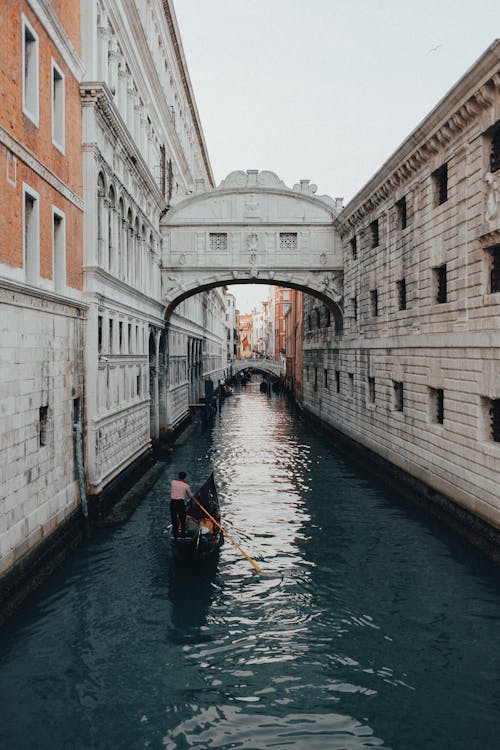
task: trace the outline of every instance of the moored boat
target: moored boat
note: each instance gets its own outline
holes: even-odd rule
[[[213,473],[206,481],[194,494],[196,501],[190,500],[187,507],[186,528],[186,536],[175,538],[171,528],[170,537],[173,552],[175,557],[186,560],[193,559],[202,559],[217,553],[224,541],[223,531],[220,527],[220,508]]]

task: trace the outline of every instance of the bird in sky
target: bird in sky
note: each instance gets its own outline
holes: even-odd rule
[[[432,52],[434,52],[438,50],[438,49],[444,45],[441,44],[439,44],[435,46],[428,51],[428,54]]]

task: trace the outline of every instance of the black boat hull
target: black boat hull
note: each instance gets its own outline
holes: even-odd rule
[[[176,559],[189,560],[200,560],[215,556],[224,542],[223,532],[213,520],[220,522],[220,509],[213,473],[202,486],[194,493],[197,503],[190,502],[187,509],[186,530],[186,536],[175,538],[171,529],[170,538],[173,555]]]

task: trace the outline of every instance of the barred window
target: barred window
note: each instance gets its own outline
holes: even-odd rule
[[[430,417],[432,422],[439,424],[444,424],[444,390],[439,388],[438,389],[430,388]]]
[[[318,369],[316,366],[314,369],[314,387],[313,385],[314,391],[317,391],[318,385]]]
[[[490,293],[495,293],[500,292],[500,245],[496,245],[491,247],[487,249],[490,254],[491,258],[490,271]]]
[[[355,234],[354,236],[350,241],[352,259],[355,260],[357,259],[357,239]]]
[[[490,166],[490,171],[493,172],[500,170],[500,123],[493,132],[491,139]]]
[[[210,250],[214,252],[223,252],[227,251],[227,233],[209,233],[210,243]]]
[[[404,230],[407,226],[407,212],[406,197],[402,197],[396,204],[398,219],[399,228]]]
[[[280,249],[291,250],[297,250],[297,233],[280,233]]]
[[[357,301],[357,297],[352,297],[351,299],[351,303],[352,315],[355,321],[357,321],[358,317]]]
[[[444,164],[432,174],[434,184],[435,196],[435,205],[440,205],[448,200],[448,165]]]
[[[393,399],[394,410],[397,411],[402,412],[404,408],[404,386],[403,382],[397,381],[393,381],[393,391],[394,401]]]
[[[398,310],[406,310],[407,306],[406,287],[406,282],[405,278],[404,278],[397,281],[396,284],[398,303]]]
[[[48,439],[48,405],[43,406],[39,407],[39,446],[43,446],[47,445]]]
[[[436,302],[441,304],[447,302],[447,270],[446,263],[434,269],[435,281],[435,290],[436,294],[435,298]]]
[[[492,440],[496,442],[500,442],[500,399],[491,399],[490,402],[489,414],[490,422],[490,435]]]
[[[335,372],[336,393],[340,393],[340,370],[336,369]]]
[[[371,239],[371,247],[374,248],[378,247],[379,243],[379,224],[378,219],[373,221],[370,225]]]
[[[370,291],[370,302],[371,314],[374,318],[378,316],[378,291],[379,290],[375,289]]]
[[[375,402],[375,378],[369,375],[368,380],[368,396],[370,404]]]

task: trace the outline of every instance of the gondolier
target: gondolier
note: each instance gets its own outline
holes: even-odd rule
[[[190,487],[185,481],[186,472],[182,471],[178,475],[178,479],[171,480],[170,491],[170,508],[172,528],[172,532],[174,539],[178,539],[179,527],[179,521],[181,529],[181,537],[186,537],[186,510],[185,501],[188,497],[195,500]]]

